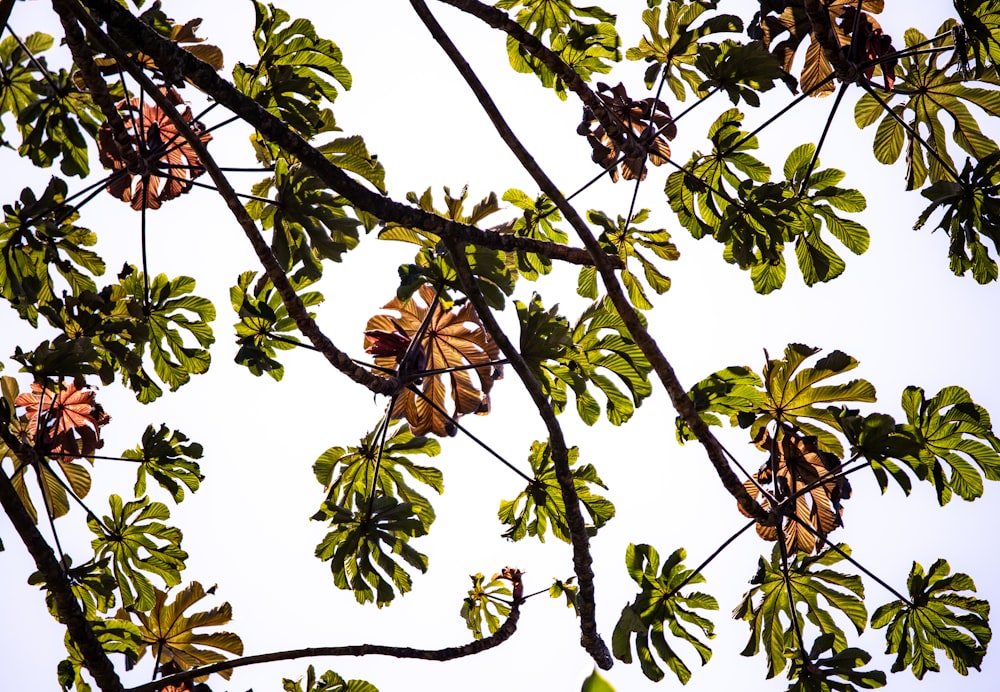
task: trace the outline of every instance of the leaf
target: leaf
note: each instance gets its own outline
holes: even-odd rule
[[[499,348],[484,329],[470,302],[457,309],[446,310],[432,287],[426,284],[419,289],[420,304],[415,296],[404,303],[396,297],[383,308],[395,312],[396,316],[382,314],[372,317],[367,324],[365,334],[365,349],[374,355],[376,365],[393,370],[403,381],[412,381],[411,387],[398,396],[391,417],[405,417],[416,436],[429,432],[442,437],[457,432],[452,420],[469,413],[484,415],[489,412],[489,393],[495,380],[502,376],[502,367],[498,362]],[[396,340],[407,343],[405,348],[385,350],[383,346],[386,335],[395,335]],[[452,410],[448,414],[446,399],[450,391]],[[475,372],[479,387],[473,382],[470,371]]]
[[[753,419],[754,413],[763,405],[762,380],[747,366],[731,366],[709,376],[695,385],[687,393],[700,417],[707,425],[719,425],[723,423],[717,413],[728,417],[730,427],[738,425],[745,428]],[[677,415],[675,420],[677,439],[681,444],[695,438],[684,419]]]
[[[311,664],[307,669],[304,688],[302,678],[295,680],[284,678],[282,682],[284,692],[378,692],[377,688],[369,682],[361,680],[345,680],[337,673],[329,670],[317,679],[314,668]]]
[[[995,67],[981,72],[976,79],[992,88],[968,86],[959,50],[947,50],[955,46],[955,20],[948,20],[940,26],[931,40],[915,29],[909,29],[905,35],[907,49],[920,45],[924,50],[904,51],[897,90],[890,95],[881,108],[873,95],[864,95],[856,107],[856,119],[861,127],[875,123],[878,109],[890,110],[910,126],[905,133],[907,157],[907,189],[918,189],[928,182],[954,181],[956,169],[945,136],[945,132],[952,132],[955,144],[971,157],[981,160],[997,151],[997,144],[983,133],[968,105],[972,105],[989,117],[1000,115],[1000,92],[994,89],[999,83]],[[883,112],[881,122],[876,132],[875,151],[878,160],[888,164],[896,161],[902,149],[903,129],[890,112]],[[916,139],[914,131],[924,134],[923,141]],[[900,94],[904,95],[902,101],[894,104]],[[934,152],[924,151],[929,146]],[[945,124],[945,114],[950,122]]]
[[[308,139],[332,127],[332,115],[328,109],[320,106],[325,102],[332,103],[338,95],[337,83],[345,89],[351,88],[351,75],[342,62],[342,52],[333,42],[318,36],[311,21],[304,19],[293,19],[282,9],[255,1],[255,27],[253,36],[259,57],[257,64],[236,63],[233,73],[235,86],[304,137]]]
[[[500,628],[502,618],[507,618],[511,610],[510,600],[512,596],[511,588],[504,584],[504,578],[500,575],[494,575],[486,584],[484,574],[469,575],[473,585],[463,602],[460,613],[465,621],[467,627],[473,634],[474,639],[481,640],[486,630],[492,635]]]
[[[143,433],[141,443],[134,448],[123,452],[123,458],[137,460],[141,462],[138,466],[134,491],[137,497],[146,495],[146,479],[147,475],[156,481],[163,488],[168,491],[175,502],[180,503],[184,497],[184,486],[192,493],[197,492],[204,477],[196,460],[202,457],[203,449],[200,444],[193,442],[188,443],[188,437],[179,431],[172,431],[162,424],[157,430],[150,424]]]
[[[641,209],[630,219],[620,216],[614,221],[600,211],[588,211],[588,219],[603,229],[599,239],[608,251],[619,256],[625,269],[622,275],[628,285],[629,281],[626,277],[634,276],[629,270],[629,260],[633,258],[638,261],[649,286],[658,294],[664,294],[670,287],[670,279],[661,273],[652,260],[641,253],[639,248],[645,248],[661,259],[670,261],[678,259],[680,255],[675,245],[671,242],[669,233],[665,229],[649,230],[638,229],[637,225],[645,221],[649,214],[649,209]],[[640,303],[648,304],[644,289],[636,282],[640,300],[632,300],[633,304],[641,307]]]
[[[509,527],[502,536],[516,542],[527,536],[534,536],[544,543],[545,532],[550,528],[554,536],[568,543],[571,537],[566,515],[566,510],[549,443],[532,442],[529,460],[534,478],[514,500],[501,502],[498,515],[502,523]],[[587,528],[588,535],[593,535],[615,515],[615,509],[610,501],[591,492],[591,484],[607,489],[592,465],[588,464],[572,469],[573,481],[578,500],[590,518],[591,523]],[[567,450],[567,461],[570,468],[576,465],[579,453],[576,447]]]
[[[699,51],[707,43],[701,40],[714,33],[738,33],[743,31],[742,21],[734,15],[712,13],[697,26],[692,26],[705,13],[715,9],[717,3],[704,1],[682,2],[672,0],[665,5],[662,34],[660,28],[661,12],[659,6],[643,11],[642,19],[649,31],[651,37],[642,36],[638,46],[628,49],[625,56],[630,60],[643,60],[651,64],[645,72],[646,87],[651,88],[661,70],[674,96],[680,101],[687,99],[685,86],[698,96],[704,96],[706,92],[702,85],[704,80],[693,67],[698,66]]]
[[[620,61],[620,40],[614,26],[615,16],[597,7],[578,7],[568,0],[500,0],[495,6],[503,10],[518,8],[514,20],[539,39],[584,81],[589,81],[594,73],[608,73],[612,67],[607,63]],[[566,99],[566,85],[562,77],[558,76],[513,37],[507,37],[507,51],[510,64],[518,73],[535,73],[544,87],[554,89],[560,99]],[[596,23],[585,22],[584,19],[597,19]]]
[[[259,278],[251,291],[250,285],[256,277],[256,272],[243,272],[238,278],[237,285],[230,288],[230,301],[241,320],[234,325],[240,347],[234,360],[245,367],[256,376],[266,373],[276,381],[281,381],[285,367],[276,359],[277,351],[293,349],[300,338],[289,334],[298,329],[294,319],[290,317],[282,299],[266,276]],[[324,298],[318,291],[301,291],[313,283],[313,279],[304,276],[300,278],[293,276],[288,280],[306,308],[320,304]],[[315,316],[313,312],[308,312],[310,318]]]
[[[614,687],[609,683],[594,669],[590,675],[585,679],[580,692],[615,692]]]
[[[109,180],[105,190],[137,210],[158,210],[162,203],[178,197],[192,189],[194,180],[205,172],[199,157],[192,147],[182,136],[165,112],[157,105],[143,102],[138,96],[117,104],[134,155],[144,161],[149,170],[150,175],[139,175],[130,170],[109,125],[105,123],[98,132],[99,158],[102,164],[115,173]],[[196,121],[186,105],[180,112],[181,117],[198,136],[204,145],[213,137]],[[173,88],[161,88],[162,94],[177,106],[185,103]]]
[[[51,387],[32,382],[31,393],[20,393],[13,402],[16,407],[24,407],[26,416],[31,427],[29,431],[30,438],[37,451],[43,455],[51,453],[66,461],[93,456],[97,449],[103,448],[103,442],[100,438],[101,428],[109,423],[111,418],[96,401],[96,392],[81,382],[71,381],[67,383],[60,382]]]
[[[138,622],[143,644],[135,661],[140,659],[152,647],[154,657],[160,665],[173,662],[181,671],[226,660],[226,654],[243,655],[243,643],[238,635],[225,631],[201,632],[202,628],[214,628],[229,623],[232,618],[232,609],[229,602],[202,612],[186,613],[210,593],[214,593],[215,587],[205,590],[199,582],[194,581],[177,593],[172,602],[167,603],[167,593],[158,589],[154,590],[155,602],[148,612],[128,611]],[[219,673],[225,680],[230,678],[232,670],[224,670]],[[195,681],[204,681],[204,676]]]
[[[146,574],[159,576],[168,587],[180,584],[180,571],[184,569],[188,554],[180,548],[182,534],[179,529],[165,525],[159,520],[167,520],[170,515],[166,506],[158,502],[150,502],[146,496],[125,504],[118,495],[114,494],[109,497],[111,513],[99,520],[93,515],[88,521],[88,527],[97,537],[91,543],[97,560],[109,558],[124,608],[131,606],[140,611],[147,611],[154,607],[156,592]]]
[[[896,673],[909,667],[917,679],[922,679],[928,671],[939,672],[935,651],[943,649],[957,672],[966,676],[970,667],[979,670],[992,634],[988,621],[990,607],[988,602],[968,596],[960,595],[962,591],[976,591],[972,578],[962,573],[950,574],[950,567],[944,559],[938,559],[926,573],[920,564],[914,562],[908,578],[909,602],[897,600],[879,607],[872,615],[871,624],[874,629],[886,628],[886,654],[897,654],[891,670]]]
[[[758,93],[768,91],[773,88],[775,79],[783,80],[787,77],[777,60],[756,41],[747,45],[728,39],[718,44],[706,42],[698,43],[698,58],[695,64],[696,69],[706,78],[695,90],[699,95],[706,94],[715,89],[725,92],[735,107],[742,100],[752,107],[760,106]]]
[[[372,492],[396,498],[412,506],[413,511],[427,530],[435,518],[434,510],[427,498],[409,485],[413,480],[426,485],[440,494],[443,490],[442,474],[438,469],[414,464],[408,455],[421,454],[435,457],[440,451],[440,443],[430,438],[413,435],[408,426],[404,424],[387,434],[384,443],[379,444],[379,430],[372,431],[355,446],[346,448],[331,447],[318,458],[312,467],[317,479],[325,488],[326,500],[355,512],[365,509],[354,504],[357,497],[366,497]]]
[[[768,679],[785,670],[789,656],[796,656],[799,645],[796,632],[804,632],[806,619],[822,633],[833,638],[835,651],[846,649],[846,638],[843,631],[826,608],[838,609],[851,623],[859,635],[867,624],[863,584],[859,577],[824,568],[840,562],[845,554],[850,556],[850,548],[842,543],[813,555],[790,555],[788,560],[787,581],[778,544],[773,548],[770,560],[760,559],[757,573],[751,581],[751,586],[733,612],[733,617],[750,622],[751,636],[741,655],[754,656],[763,648],[768,664]],[[820,596],[826,603],[826,607],[820,606]],[[799,606],[804,606],[805,618]],[[789,591],[793,600],[789,604]]]
[[[561,214],[552,201],[544,195],[540,194],[533,200],[521,191],[511,188],[503,194],[502,199],[512,204],[523,211],[522,215],[515,220],[509,231],[515,235],[561,244],[567,244],[568,235],[554,224],[562,219]],[[545,255],[516,251],[517,270],[520,275],[530,280],[534,280],[541,274],[546,274],[551,271],[552,261]]]
[[[995,67],[1000,59],[1000,40],[997,36],[1000,25],[1000,7],[995,0],[954,0],[953,4],[958,13],[966,43],[955,47],[960,53],[960,60],[964,64],[967,54],[966,50],[971,50],[976,64],[974,76],[981,77],[991,66]],[[963,71],[968,71],[966,65],[962,64]]]
[[[902,405],[908,421],[899,429],[916,443],[918,451],[901,459],[922,479],[931,482],[935,487],[939,504],[944,505],[951,499],[953,492],[969,502],[983,495],[983,478],[1000,481],[1000,440],[993,432],[989,413],[973,401],[965,389],[955,386],[945,387],[928,400],[922,388],[910,386],[902,394]]]
[[[612,88],[600,82],[598,86],[597,96],[615,121],[622,124],[624,143],[611,137],[593,112],[585,108],[582,122],[576,132],[585,135],[592,149],[592,160],[606,170],[614,182],[618,182],[619,174],[626,180],[644,180],[647,173],[647,162],[655,166],[660,166],[669,160],[671,150],[668,142],[676,137],[677,129],[670,115],[669,109],[662,101],[652,98],[635,101],[628,96],[622,82]]]
[[[825,633],[817,638],[808,655],[808,659],[803,659],[802,652],[798,651],[792,661],[788,677],[793,681],[787,692],[832,692],[836,690],[854,690],[856,686],[865,689],[876,689],[886,686],[886,675],[880,671],[863,671],[857,669],[871,661],[871,655],[861,649],[850,647],[838,651],[835,647],[835,637]],[[821,654],[828,651],[832,654],[820,659]],[[834,680],[842,677],[842,681]]]
[[[329,521],[331,530],[316,547],[316,555],[320,560],[329,562],[336,588],[353,591],[358,603],[375,602],[379,608],[389,604],[398,592],[403,595],[412,589],[412,579],[403,566],[391,556],[398,555],[409,565],[426,573],[428,558],[409,545],[409,539],[427,534],[425,524],[415,513],[411,505],[390,496],[376,496],[370,502],[363,497],[355,497],[352,505],[358,509],[354,511],[327,501],[313,519]]]
[[[683,685],[691,678],[691,671],[671,647],[665,635],[665,627],[675,637],[687,642],[696,649],[703,666],[711,658],[711,650],[700,638],[698,632],[709,639],[714,638],[714,624],[694,610],[718,610],[718,604],[712,596],[699,592],[682,594],[680,590],[687,585],[705,582],[703,575],[684,568],[685,551],[682,547],[673,552],[660,570],[658,551],[646,544],[629,544],[626,553],[626,566],[631,577],[639,586],[641,590],[632,603],[624,607],[612,637],[612,648],[614,657],[626,663],[632,663],[632,640],[635,636],[635,650],[645,677],[657,682],[665,676],[663,670],[652,654],[653,649],[659,658],[677,677]],[[694,626],[694,632],[685,627],[684,623]]]

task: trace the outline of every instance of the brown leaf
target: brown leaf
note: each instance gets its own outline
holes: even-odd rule
[[[781,425],[780,443],[776,443],[765,428],[756,443],[758,447],[774,456],[777,482],[773,482],[770,462],[764,464],[754,477],[761,486],[772,485],[770,492],[782,503],[780,511],[786,545],[791,549],[809,553],[814,552],[821,543],[817,536],[824,537],[842,525],[841,500],[850,498],[850,485],[845,478],[833,476],[840,471],[840,460],[834,455],[819,450],[815,438],[801,435],[791,426]],[[767,511],[771,511],[771,504],[752,481],[748,480],[744,484],[749,494]],[[777,541],[777,527],[757,524],[757,532],[764,540]]]
[[[56,390],[44,389],[37,383],[31,384],[31,392],[20,393],[15,400],[16,407],[25,407],[29,422],[31,439],[44,450],[61,454],[67,459],[92,456],[104,444],[100,439],[100,429],[110,421],[109,417],[95,400],[96,391],[72,381]],[[42,429],[41,438],[39,432],[40,425]]]
[[[622,82],[612,88],[600,82],[597,95],[622,126],[629,140],[627,144],[613,140],[591,110],[585,108],[583,120],[577,131],[586,136],[593,150],[592,159],[604,168],[608,168],[624,153],[629,154],[616,166],[608,171],[616,183],[620,174],[625,180],[646,179],[646,161],[657,167],[667,162],[671,152],[668,142],[676,137],[677,129],[670,115],[669,109],[662,101],[651,98],[635,101],[629,98]]]
[[[106,188],[108,192],[131,205],[133,209],[158,209],[163,202],[177,197],[191,189],[193,180],[205,172],[198,156],[162,110],[153,103],[134,98],[117,103],[133,149],[149,168],[149,175],[141,176],[129,171],[108,124],[103,124],[98,134],[99,157],[102,165],[120,174],[111,179]],[[206,143],[213,138],[199,122],[194,121],[190,109],[185,106],[180,112],[181,117],[192,127],[202,141]],[[175,89],[161,88],[162,93],[178,106],[184,103]]]
[[[495,380],[502,376],[502,367],[490,364],[499,358],[499,349],[484,329],[472,305],[468,304],[446,311],[435,298],[434,288],[426,283],[415,296],[404,303],[396,297],[383,308],[396,312],[399,316],[377,315],[368,320],[365,335],[365,350],[375,356],[376,365],[394,370],[399,378],[418,388],[424,394],[424,398],[407,389],[401,392],[392,415],[406,418],[414,435],[422,435],[429,432],[442,436],[455,434],[455,428],[449,417],[437,409],[448,411],[447,400],[449,390],[453,405],[450,410],[451,417],[456,418],[468,413],[485,414],[489,412],[489,393]],[[417,343],[411,343],[417,336],[433,305],[433,310]]]

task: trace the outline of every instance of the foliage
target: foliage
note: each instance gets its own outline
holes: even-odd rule
[[[509,600],[512,596],[511,588],[506,585],[501,575],[493,575],[487,583],[483,574],[469,575],[473,585],[467,596],[463,601],[460,612],[466,623],[467,628],[472,632],[475,639],[482,639],[485,630],[492,634],[500,628],[500,619],[509,615],[511,609]]]
[[[328,670],[317,679],[314,668],[311,664],[307,670],[304,682],[301,678],[297,680],[282,679],[282,689],[286,692],[378,692],[377,688],[368,682],[360,680],[345,680],[335,672]]]

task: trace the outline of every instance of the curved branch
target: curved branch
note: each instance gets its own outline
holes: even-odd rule
[[[395,201],[369,189],[349,176],[280,120],[216,73],[212,67],[158,34],[114,0],[80,0],[82,5],[92,10],[112,27],[125,33],[146,53],[152,57],[170,83],[187,79],[261,133],[264,138],[291,153],[330,187],[354,205],[384,221],[421,229],[442,237],[509,252],[517,250],[543,255],[551,259],[579,265],[589,265],[594,263],[586,250],[504,233],[492,233],[466,224],[458,223]]]
[[[486,89],[464,59],[453,46],[449,49],[450,40],[441,35],[446,43],[439,40],[477,98],[503,140],[546,195],[550,197],[576,232],[593,258],[595,266],[617,311],[640,349],[650,362],[667,392],[674,407],[706,450],[708,456],[725,488],[749,515],[770,525],[774,520],[763,508],[750,497],[742,483],[728,463],[724,449],[700,417],[669,362],[645,327],[624,293],[606,253],[576,210],[535,161],[510,128]],[[441,0],[450,3],[467,4],[467,0]]]
[[[507,640],[516,632],[520,606],[524,598],[513,600],[509,615],[497,631],[488,637],[462,645],[433,650],[370,644],[304,648],[243,657],[191,669],[155,680],[129,689],[124,692],[157,692],[170,685],[176,685],[210,674],[256,664],[325,656],[353,656],[382,655],[397,658],[437,661],[447,661],[472,655],[494,648]]]
[[[45,580],[46,588],[53,598],[59,620],[66,628],[69,635],[80,651],[85,666],[103,692],[123,692],[124,688],[114,668],[73,593],[70,581],[49,545],[29,515],[9,478],[0,464],[0,503]],[[19,460],[38,469],[39,465],[35,450],[22,442],[4,425],[0,425],[0,438]]]
[[[106,35],[88,15],[77,7],[76,16],[134,78],[167,116],[198,156],[226,204],[243,230],[260,262],[298,328],[334,367],[375,393],[390,394],[398,390],[400,385],[397,379],[378,376],[359,366],[344,352],[337,348],[322,331],[311,316],[252,219],[242,205],[224,173],[220,170],[204,143],[155,84],[129,59],[115,42]]]

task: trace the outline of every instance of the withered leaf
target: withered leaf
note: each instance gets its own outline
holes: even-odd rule
[[[383,309],[396,312],[399,316],[381,314],[370,318],[365,331],[365,350],[375,356],[377,366],[392,369],[403,380],[420,390],[423,397],[408,389],[400,393],[391,417],[407,419],[414,435],[423,435],[429,432],[441,436],[455,434],[455,426],[444,412],[449,410],[446,400],[449,392],[453,403],[450,415],[454,419],[468,413],[485,414],[489,412],[489,393],[495,379],[502,377],[502,366],[491,364],[499,358],[499,348],[485,331],[472,305],[467,303],[459,308],[446,310],[435,297],[435,289],[426,283],[405,303],[394,297]],[[421,334],[421,324],[427,323]]]

